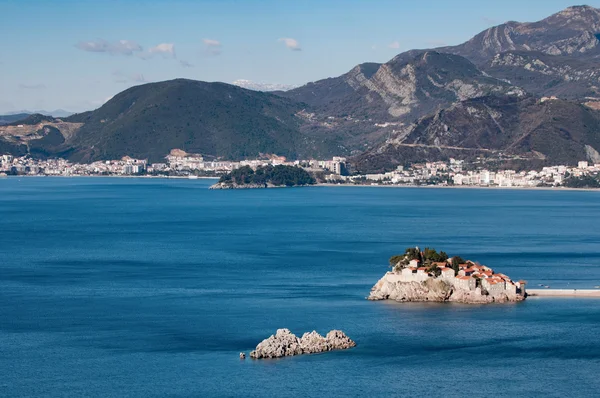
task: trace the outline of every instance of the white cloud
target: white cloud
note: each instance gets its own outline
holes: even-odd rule
[[[222,50],[222,45],[220,41],[212,39],[205,38],[201,41],[204,43],[206,52],[211,55],[217,55],[221,54]]]
[[[293,51],[300,51],[302,50],[299,43],[296,39],[290,38],[281,38],[277,41],[284,43],[287,48]]]
[[[393,42],[388,45],[389,48],[394,49],[399,49],[400,47],[400,43],[397,41],[395,41]]]
[[[166,58],[176,58],[175,49],[175,47],[173,43],[161,43],[149,49],[148,51],[150,55],[161,55]]]
[[[275,83],[266,83],[254,82],[250,80],[243,79],[239,79],[232,82],[232,84],[237,86],[251,90],[260,91],[286,91],[298,87],[297,85],[291,85]]]
[[[185,68],[189,68],[194,67],[194,65],[190,63],[189,62],[184,60],[180,60],[180,65]]]
[[[44,89],[47,87],[43,84],[19,84],[19,88],[23,89],[40,90]]]
[[[89,52],[107,53],[113,55],[124,55],[129,56],[143,51],[143,47],[134,41],[126,40],[122,40],[115,42],[111,42],[101,39],[89,41],[83,41],[76,44],[75,47],[81,50]]]
[[[220,41],[217,40],[204,38],[203,41],[207,46],[213,46],[220,47],[221,45]]]

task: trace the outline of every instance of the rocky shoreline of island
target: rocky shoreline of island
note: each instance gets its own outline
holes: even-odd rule
[[[250,353],[250,358],[255,359],[269,359],[308,354],[320,353],[337,350],[345,350],[356,346],[356,343],[343,332],[339,330],[331,330],[325,337],[314,331],[305,334],[300,338],[295,335],[288,329],[278,329],[275,334],[264,340],[258,344],[255,350]],[[239,357],[245,360],[245,353],[241,352]]]
[[[427,248],[422,251],[417,247],[406,249],[404,254],[390,257],[390,264],[392,271],[386,273],[373,287],[368,297],[369,301],[392,300],[400,302],[453,302],[469,304],[503,303],[524,301],[527,296],[525,281],[514,281],[504,274],[496,272],[491,268],[470,260],[465,260],[457,256],[450,257],[443,251],[439,253],[433,249]]]

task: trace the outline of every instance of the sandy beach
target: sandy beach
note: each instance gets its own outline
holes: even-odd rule
[[[535,297],[593,297],[600,298],[600,289],[527,289],[528,296]]]

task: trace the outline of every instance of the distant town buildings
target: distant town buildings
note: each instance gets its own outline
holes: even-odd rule
[[[600,164],[591,164],[587,161],[579,161],[576,167],[563,165],[544,167],[540,170],[517,171],[513,170],[492,170],[461,160],[451,159],[446,162],[427,162],[398,167],[394,171],[383,173],[347,176],[347,158],[334,156],[331,160],[297,160],[288,162],[285,157],[270,155],[262,159],[251,159],[240,161],[209,160],[200,155],[191,155],[177,150],[166,156],[164,162],[150,164],[147,160],[125,157],[119,160],[99,161],[88,164],[76,164],[63,159],[38,160],[28,156],[16,157],[9,155],[0,155],[0,173],[15,175],[46,175],[50,176],[103,175],[120,175],[127,176],[144,175],[167,176],[218,176],[244,166],[256,167],[271,165],[288,165],[301,167],[310,172],[320,174],[321,181],[339,184],[396,185],[424,185],[500,187],[534,187],[545,186],[552,187],[561,186],[570,177],[600,176]]]

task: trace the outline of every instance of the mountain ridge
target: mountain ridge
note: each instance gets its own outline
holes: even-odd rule
[[[599,148],[596,138],[597,117],[595,109],[600,109],[600,10],[589,6],[573,6],[536,22],[509,22],[484,30],[462,44],[434,49],[412,50],[400,53],[386,63],[361,63],[342,75],[319,80],[291,90],[266,93],[217,82],[211,83],[182,79],[136,86],[119,93],[100,108],[60,119],[32,116],[26,127],[0,126],[0,147],[18,153],[37,147],[35,156],[65,156],[72,160],[84,162],[129,156],[160,160],[174,148],[224,159],[242,159],[268,153],[295,158],[307,157],[352,156],[359,169],[388,169],[404,162],[429,160],[452,156],[468,158],[493,154],[502,151],[536,164],[552,161],[573,163],[584,158],[594,159]],[[527,120],[539,129],[531,130],[522,120]],[[539,109],[559,115],[557,121]],[[525,137],[516,143],[517,132]],[[548,104],[541,97],[550,97]]]

